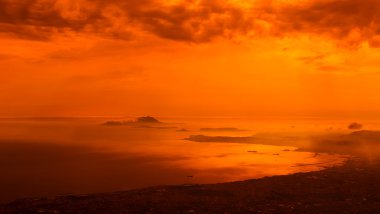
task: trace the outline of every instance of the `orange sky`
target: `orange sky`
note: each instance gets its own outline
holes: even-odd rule
[[[146,115],[169,116],[277,116],[380,117],[380,72],[380,5],[377,0],[255,0],[108,0],[1,0],[0,5],[0,72],[2,80],[0,87],[0,116],[113,116]]]

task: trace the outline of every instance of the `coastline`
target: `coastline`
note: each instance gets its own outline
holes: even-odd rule
[[[275,176],[236,182],[215,184],[162,186],[119,192],[82,195],[75,195],[41,198],[20,199],[0,206],[0,213],[8,214],[19,213],[133,213],[373,213],[380,210],[380,186],[378,182],[380,178],[380,161],[370,161],[363,159],[353,158],[346,161],[343,165],[335,166],[318,171],[299,173],[289,175]]]

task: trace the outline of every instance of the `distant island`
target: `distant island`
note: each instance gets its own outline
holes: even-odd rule
[[[138,117],[135,122],[140,123],[161,123],[160,121],[155,118],[150,116],[145,116],[147,117]]]
[[[353,130],[359,130],[363,128],[363,125],[359,123],[355,122],[352,123],[348,125],[348,129]]]
[[[145,116],[143,117],[139,117],[135,119],[137,120],[131,121],[108,121],[102,124],[102,125],[107,126],[119,126],[130,125],[134,125],[139,124],[137,125],[146,124],[158,124],[162,123],[157,119],[153,117],[149,116]]]

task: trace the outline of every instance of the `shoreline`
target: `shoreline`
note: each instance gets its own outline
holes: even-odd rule
[[[0,205],[0,213],[8,214],[19,213],[153,213],[364,213],[372,213],[380,210],[380,186],[378,182],[380,178],[380,161],[369,161],[357,158],[350,158],[342,165],[311,172],[305,172],[226,183],[164,186],[160,186],[119,192],[82,195],[73,195],[42,198],[34,198],[20,199],[7,204]]]

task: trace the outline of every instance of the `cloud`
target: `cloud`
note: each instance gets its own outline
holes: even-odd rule
[[[142,20],[138,17],[132,16],[130,17],[143,25],[143,28],[160,37],[170,39],[177,40],[201,42],[208,41],[215,37],[220,36],[227,37],[237,33],[245,34],[251,29],[251,20],[246,15],[242,9],[229,4],[225,1],[215,1],[217,0],[207,1],[203,0],[196,4],[192,1],[183,1],[181,4],[163,9],[156,9],[138,14],[143,16]]]
[[[365,0],[361,1],[351,0],[313,0],[296,5],[285,5],[275,12],[275,18],[272,22],[274,26],[275,31],[279,34],[289,35],[291,33],[301,33],[314,34],[322,36],[326,36],[332,39],[339,40],[343,40],[345,44],[350,46],[357,45],[365,41],[374,46],[378,46],[380,35],[380,6],[377,0]]]
[[[230,5],[226,5],[226,1],[200,1],[200,3],[195,3],[195,1],[182,1],[178,4],[174,5],[167,5],[154,0],[136,0],[124,1],[112,0],[105,2],[97,0],[93,1],[55,0],[56,1],[36,0],[17,1],[11,0],[2,0],[0,3],[0,31],[25,39],[44,40],[51,37],[55,33],[81,32],[94,33],[119,39],[130,39],[131,31],[135,32],[137,27],[142,30],[163,38],[174,40],[191,41],[207,41],[214,37],[223,35],[227,36],[231,30],[242,32],[249,29],[247,23],[249,23],[240,9]]]
[[[0,0],[0,31],[15,36],[25,39],[46,40],[57,34],[84,33],[89,33],[116,39],[129,40],[138,35],[145,34],[171,40],[191,42],[208,42],[218,37],[231,38],[241,35],[246,36],[264,36],[279,37],[294,36],[301,34],[324,36],[348,47],[356,46],[366,41],[373,47],[378,47],[380,43],[380,5],[377,0],[312,0],[293,3],[276,1],[256,1],[245,7],[227,0],[181,0],[174,4],[169,4],[164,1],[152,0],[131,0],[127,1],[115,0],[104,1],[96,0],[26,0],[22,1],[12,0]]]
[[[101,4],[95,0],[93,4],[89,1],[57,0],[50,1],[42,0],[27,0],[23,1],[11,0],[2,0],[0,3],[0,31],[25,39],[38,40],[46,40],[56,33],[83,32],[92,32],[104,27],[103,33],[106,33],[107,26],[111,24],[106,22],[108,21],[102,13]]]

